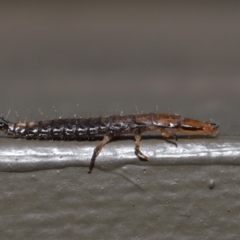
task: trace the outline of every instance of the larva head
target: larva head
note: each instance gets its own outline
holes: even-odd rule
[[[181,132],[183,132],[195,134],[212,134],[216,135],[217,133],[218,125],[209,121],[203,122],[196,120],[188,118],[184,118],[181,125]]]

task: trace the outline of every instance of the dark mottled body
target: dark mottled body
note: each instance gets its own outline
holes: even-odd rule
[[[180,127],[182,123],[182,117],[178,115],[167,115],[163,118],[166,120],[159,122],[157,120],[157,114],[150,114],[131,115],[125,116],[110,116],[94,118],[76,118],[62,119],[48,120],[36,122],[16,123],[9,123],[7,128],[4,132],[8,135],[10,135],[16,138],[39,139],[62,139],[64,140],[71,139],[92,138],[98,136],[102,136],[110,132],[117,135],[132,133],[132,131],[137,129],[142,131],[147,128],[154,127],[171,128],[179,126]],[[148,131],[151,129],[147,129]]]
[[[6,134],[15,138],[38,139],[61,139],[65,140],[72,139],[88,139],[103,135],[103,139],[94,150],[89,169],[89,173],[91,172],[94,166],[95,160],[104,145],[110,141],[113,137],[125,134],[133,134],[135,138],[135,152],[138,157],[143,160],[149,160],[140,150],[140,141],[142,132],[149,131],[159,131],[163,137],[170,138],[168,137],[173,137],[176,142],[177,138],[175,132],[183,132],[187,134],[193,133],[196,134],[216,134],[218,126],[216,124],[208,122],[203,122],[188,118],[184,118],[179,115],[171,114],[150,113],[148,114],[142,114],[122,116],[117,115],[94,118],[76,118],[62,119],[48,120],[36,122],[16,123],[10,123],[7,119],[0,117],[3,122],[0,122],[0,130],[3,130]]]

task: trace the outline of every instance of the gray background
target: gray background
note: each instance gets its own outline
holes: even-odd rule
[[[152,1],[125,1],[108,3],[104,1],[56,1],[36,3],[14,2],[1,3],[0,14],[0,112],[12,121],[25,121],[77,116],[90,117],[107,114],[146,112],[158,111],[168,113],[175,113],[202,120],[212,120],[220,125],[220,140],[211,139],[209,145],[204,140],[196,140],[197,147],[205,146],[206,159],[210,160],[211,164],[193,164],[202,155],[186,156],[187,164],[175,162],[161,166],[152,163],[139,163],[133,152],[134,141],[128,140],[122,151],[129,145],[132,149],[128,156],[116,157],[116,161],[120,161],[114,171],[98,166],[91,175],[87,175],[87,162],[77,167],[70,167],[66,161],[55,158],[61,165],[54,164],[54,157],[50,154],[51,164],[39,171],[39,161],[29,170],[25,171],[28,161],[35,162],[36,155],[22,157],[17,171],[12,170],[4,154],[0,153],[2,168],[0,175],[1,186],[0,219],[1,239],[64,239],[95,238],[136,239],[238,239],[240,232],[238,227],[239,217],[239,157],[237,150],[232,145],[239,142],[240,126],[239,116],[240,36],[239,26],[240,18],[240,4],[235,1],[198,2],[192,1]],[[67,147],[78,146],[76,142],[58,143],[4,139],[2,136],[0,143],[8,149],[12,163],[20,156],[13,155],[21,148],[34,149],[40,146],[47,149]],[[114,158],[109,159],[108,153],[114,153],[116,147],[121,148],[123,143],[114,142],[108,145],[105,152],[99,158],[99,162],[114,166]],[[224,138],[224,159],[215,163],[210,145],[216,143],[221,154],[221,148],[217,142]],[[150,145],[168,150],[168,145],[152,140],[146,140],[145,152],[151,155]],[[98,142],[84,142],[79,149],[87,149],[90,158],[92,149]],[[209,185],[212,180],[217,185],[210,191]],[[190,144],[194,140],[180,140],[179,145],[185,141]],[[48,162],[48,156],[40,161]],[[179,153],[176,158],[185,158]],[[237,152],[232,158],[233,151]]]

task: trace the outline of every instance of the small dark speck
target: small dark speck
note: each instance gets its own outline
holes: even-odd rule
[[[229,209],[226,211],[230,213],[231,212]]]
[[[209,182],[209,189],[213,189],[215,187],[215,183],[213,179],[212,178]]]

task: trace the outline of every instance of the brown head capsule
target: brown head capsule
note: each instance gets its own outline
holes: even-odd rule
[[[203,122],[196,120],[188,118],[183,118],[180,131],[181,132],[192,134],[211,134],[216,135],[217,133],[218,125],[209,121]]]

